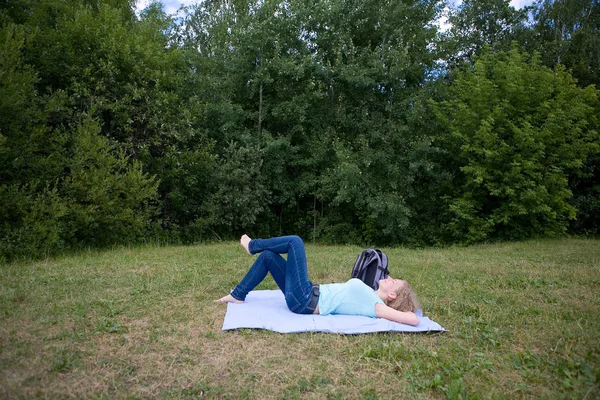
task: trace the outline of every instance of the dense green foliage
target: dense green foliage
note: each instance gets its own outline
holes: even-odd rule
[[[446,227],[449,234],[460,240],[473,242],[492,237],[519,239],[535,236],[546,236],[565,232],[568,220],[576,217],[576,210],[567,200],[572,196],[568,186],[568,172],[578,170],[589,155],[599,151],[600,136],[590,125],[597,126],[598,96],[593,86],[583,89],[576,87],[571,76],[559,68],[553,71],[541,66],[535,58],[528,63],[524,62],[520,53],[513,51],[508,54],[485,54],[476,61],[473,71],[460,73],[450,88],[450,96],[437,107],[438,118],[448,131],[438,137],[442,147],[450,153],[453,176],[447,196],[446,210],[449,215]]]
[[[555,235],[567,231],[596,234],[599,226],[599,122],[598,78],[599,7],[595,1],[545,1],[517,12],[504,0],[468,0],[450,14],[451,29],[441,32],[435,22],[445,7],[439,0],[384,2],[372,0],[285,1],[209,0],[184,10],[177,19],[164,13],[159,2],[136,14],[131,0],[16,0],[0,4],[0,256],[5,258],[52,253],[65,249],[149,240],[192,242],[233,237],[244,231],[261,236],[295,233],[314,240],[422,245]]]

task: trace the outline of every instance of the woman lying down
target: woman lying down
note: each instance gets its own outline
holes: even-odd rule
[[[243,303],[248,293],[264,280],[269,271],[284,296],[288,307],[292,312],[299,314],[313,314],[328,315],[332,314],[357,315],[384,319],[410,325],[418,325],[419,319],[415,313],[420,306],[411,287],[406,281],[389,277],[379,281],[379,287],[376,291],[360,280],[355,278],[343,283],[315,285],[309,280],[304,243],[299,236],[288,236],[265,239],[252,239],[244,234],[240,240],[242,247],[251,255],[261,253],[243,279],[230,294],[215,301],[220,302]],[[287,254],[287,260],[280,255]]]

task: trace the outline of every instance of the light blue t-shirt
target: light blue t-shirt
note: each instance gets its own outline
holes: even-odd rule
[[[375,291],[359,279],[353,278],[344,283],[324,284],[320,285],[320,294],[318,302],[319,312],[320,315],[338,314],[351,315],[358,315],[376,318],[375,308],[375,304],[379,303],[384,304],[380,297],[375,292]]]

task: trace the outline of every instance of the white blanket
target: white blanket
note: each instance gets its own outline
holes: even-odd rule
[[[419,311],[420,323],[416,326],[412,326],[398,323],[379,318],[372,318],[360,316],[334,315],[323,316],[319,315],[302,315],[293,313],[288,309],[282,292],[278,290],[260,290],[250,292],[243,304],[228,303],[222,330],[229,330],[243,328],[252,328],[265,329],[281,333],[318,332],[353,334],[394,331],[399,332],[443,332],[447,331],[437,323],[426,317]]]

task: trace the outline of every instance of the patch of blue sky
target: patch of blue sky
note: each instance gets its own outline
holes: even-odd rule
[[[532,5],[536,0],[511,0],[510,5],[517,9],[521,9],[524,7]],[[447,31],[451,26],[447,23],[447,19],[446,15],[442,15],[436,22],[439,27],[441,31]],[[460,6],[462,4],[462,0],[449,0],[449,3],[454,7]],[[447,7],[444,13],[445,14],[449,11]]]
[[[534,3],[534,0],[511,0],[510,3],[515,9],[520,9],[526,6],[530,5]],[[449,4],[450,2],[456,6],[461,4],[463,0],[449,0]]]
[[[163,9],[168,15],[173,15],[177,14],[181,6],[188,6],[201,3],[201,1],[197,0],[163,0],[159,2],[163,5]],[[155,1],[151,0],[136,0],[136,12],[140,13],[139,12],[144,9],[150,4]]]
[[[171,15],[176,13],[182,5],[187,6],[197,4],[202,2],[199,0],[162,0],[163,8],[166,13]],[[535,0],[511,0],[510,4],[516,9],[520,9],[524,7],[532,4]],[[138,12],[142,10],[150,4],[153,0],[136,0],[136,8]],[[456,5],[461,4],[463,0],[450,1]]]

